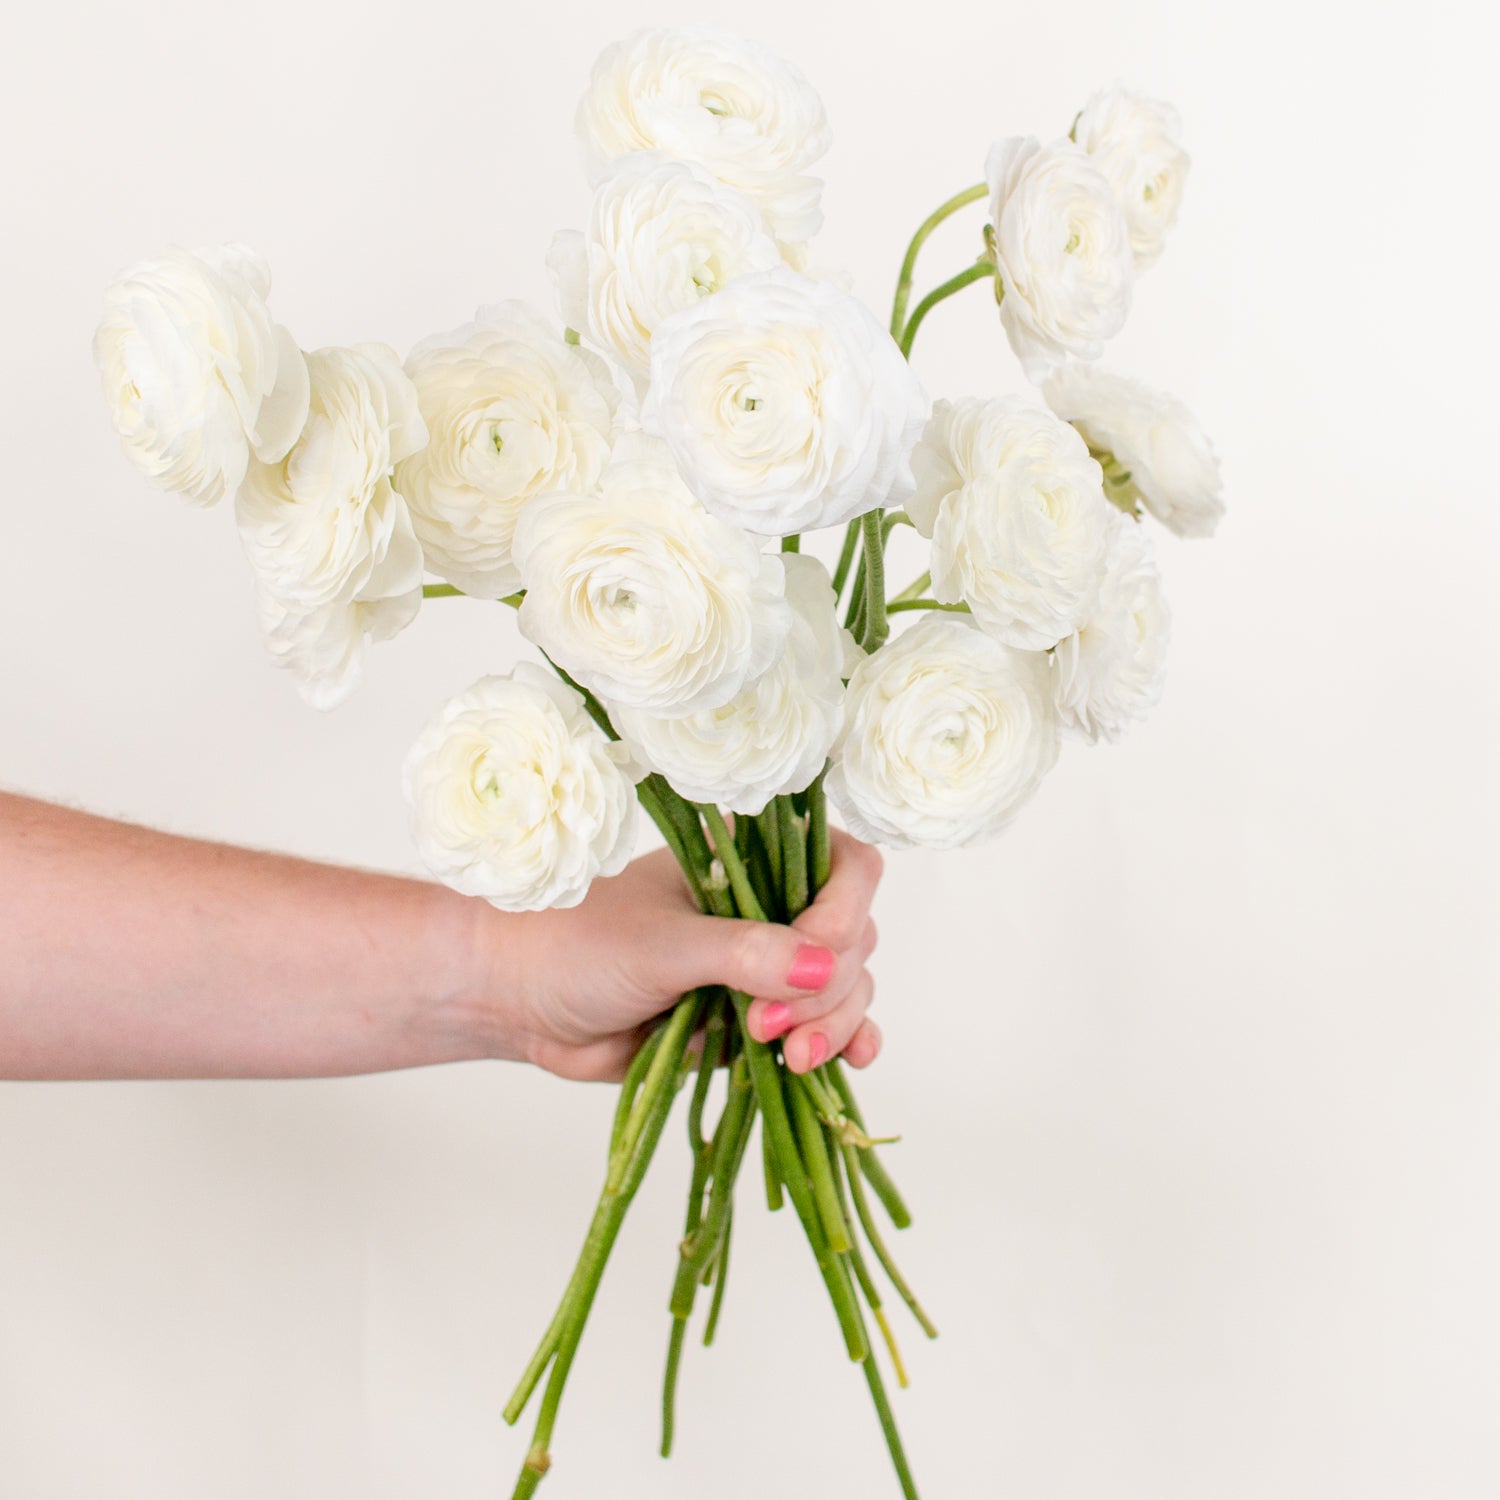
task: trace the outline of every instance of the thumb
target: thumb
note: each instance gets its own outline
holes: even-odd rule
[[[789,1000],[823,989],[833,977],[838,961],[834,951],[781,924],[688,914],[655,953],[656,977],[664,991],[675,993],[710,984],[722,984],[757,998]]]

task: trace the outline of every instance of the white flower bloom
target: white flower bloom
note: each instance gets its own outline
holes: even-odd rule
[[[1056,414],[1073,425],[1104,464],[1109,495],[1130,506],[1138,501],[1170,530],[1184,537],[1205,537],[1213,534],[1225,510],[1218,460],[1210,440],[1183,403],[1134,379],[1071,363],[1056,370],[1043,384],[1043,395]]]
[[[920,534],[932,538],[931,566],[933,597],[945,603],[968,602],[976,620],[1002,643],[1028,650],[1046,650],[1078,628],[1093,611],[1104,575],[1114,512],[1103,496],[1101,471],[1077,433],[1052,415],[1017,398],[939,400],[912,460],[917,490],[906,507]]]
[[[781,255],[753,198],[712,178],[703,168],[656,153],[638,153],[618,159],[598,180],[586,232],[557,234],[547,256],[564,317],[571,326],[618,359],[637,381],[645,380],[653,333],[670,315],[693,305],[744,273],[780,265]]]
[[[271,280],[265,262],[245,245],[228,244],[191,253],[176,249],[127,269],[107,290],[104,316],[95,333],[94,348],[114,426],[136,467],[167,489],[202,504],[212,504],[239,487],[251,454],[269,463],[283,457],[299,434],[307,411],[308,373],[301,354],[287,329],[273,323],[265,302]]]
[[[392,469],[427,440],[415,389],[388,345],[320,349],[306,356],[311,383],[309,414],[300,437],[283,460],[271,464],[252,460],[235,502],[240,538],[260,590],[262,624],[274,657],[297,672],[305,697],[319,707],[333,706],[359,685],[365,636],[380,640],[409,624],[420,602],[423,559],[405,501],[391,484]]]
[[[1168,230],[1175,224],[1190,159],[1180,143],[1181,127],[1177,111],[1169,104],[1117,84],[1094,93],[1088,101],[1074,126],[1073,137],[1108,179],[1125,216],[1137,270],[1146,268],[1160,256]]]
[[[692,801],[718,803],[739,814],[759,814],[775,796],[804,790],[822,769],[840,727],[844,689],[840,674],[846,647],[828,572],[817,559],[797,554],[785,554],[786,596],[796,615],[781,658],[724,705],[681,717],[663,718],[611,705],[612,722],[639,761],[663,775],[680,794]]]
[[[470,595],[498,599],[520,588],[520,576],[511,557],[512,536],[521,511],[533,495],[563,489],[587,490],[595,484],[608,456],[619,395],[606,364],[595,354],[566,344],[561,331],[517,301],[479,310],[474,323],[420,342],[405,361],[429,435],[427,445],[397,465],[394,482],[407,504],[429,568]]]
[[[909,457],[926,415],[926,401],[916,377],[886,330],[863,303],[836,287],[783,267],[738,278],[723,291],[672,317],[659,328],[651,350],[651,385],[642,409],[642,426],[667,440],[690,488],[709,511],[738,526],[764,535],[781,535],[843,523],[879,505],[902,505],[911,492]]]
[[[348,699],[363,682],[366,644],[393,638],[414,621],[421,605],[420,556],[413,539],[404,537],[387,552],[388,583],[373,579],[362,592],[369,596],[310,608],[288,605],[263,586],[256,589],[258,615],[264,642],[275,664],[295,672],[300,697],[311,707],[329,711]],[[407,587],[404,580],[414,575],[417,584]],[[410,571],[412,555],[418,558],[414,574]]]
[[[1171,621],[1145,528],[1120,516],[1109,570],[1095,614],[1080,631],[1059,643],[1053,655],[1054,698],[1064,725],[1092,742],[1118,739],[1131,722],[1140,718],[1160,699]]]
[[[1069,354],[1092,360],[1126,321],[1133,291],[1134,271],[1128,227],[1108,179],[1082,148],[1066,140],[1043,147],[1035,137],[999,139],[990,149],[986,167],[997,270],[1003,291],[1000,315],[1011,344],[1029,379],[1036,381]]]
[[[578,693],[533,664],[522,663],[508,676],[488,676],[448,702],[418,737],[405,762],[404,784],[418,850],[429,869],[449,886],[511,912],[578,905],[596,876],[617,874],[629,860],[634,844],[635,795],[624,752],[592,722]]]
[[[672,717],[721,706],[773,663],[782,650],[791,623],[780,556],[763,554],[754,539],[709,515],[690,495],[664,447],[637,433],[623,440],[592,495],[561,492],[536,498],[525,508],[515,534],[514,553],[527,593],[519,612],[520,631],[583,685],[611,703]]]
[[[754,196],[779,242],[794,246],[814,236],[821,224],[821,181],[806,172],[827,151],[832,139],[821,99],[801,71],[764,47],[707,25],[642,30],[606,48],[594,65],[589,87],[578,109],[577,126],[591,182],[612,162],[629,151],[656,150],[703,165],[713,176]]]
[[[849,681],[844,723],[826,786],[852,833],[894,847],[963,847],[992,835],[1010,821],[1058,759],[1059,729],[1046,684],[1046,657],[1008,649],[961,615],[928,613],[919,624],[862,661]]]

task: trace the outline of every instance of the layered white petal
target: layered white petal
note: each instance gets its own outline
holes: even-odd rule
[[[1094,367],[1069,363],[1055,371],[1043,384],[1043,396],[1057,415],[1074,426],[1105,465],[1107,492],[1122,505],[1140,504],[1171,531],[1185,537],[1208,537],[1214,532],[1225,510],[1219,464],[1212,442],[1183,403],[1136,380]]]
[[[1084,627],[1055,647],[1051,677],[1056,705],[1065,727],[1092,742],[1117,740],[1131,723],[1141,718],[1158,702],[1164,681],[1166,652],[1170,634],[1170,616],[1144,527],[1124,517],[1118,519],[1108,572],[1095,612]]]
[[[349,695],[360,682],[365,640],[386,638],[408,625],[420,605],[423,559],[406,502],[390,481],[394,467],[417,451],[427,439],[415,390],[388,345],[322,349],[307,355],[310,389],[308,418],[297,441],[283,459],[269,464],[252,458],[235,503],[241,544],[255,574],[263,629],[275,660],[296,672],[303,695],[318,707],[330,707]]]
[[[826,787],[851,831],[863,839],[895,847],[959,848],[991,836],[1012,819],[1054,764],[1060,751],[1058,722],[1047,687],[1045,656],[1010,650],[960,615],[933,613],[860,663],[849,681],[844,720]]]
[[[398,464],[393,482],[407,503],[429,568],[468,594],[498,599],[521,587],[511,550],[516,524],[526,504],[538,494],[565,489],[587,490],[596,483],[610,452],[619,395],[607,366],[596,354],[567,344],[561,331],[518,301],[481,309],[473,323],[418,343],[405,362],[429,435],[428,444]]]
[[[781,535],[840,524],[880,505],[902,505],[911,493],[910,455],[928,410],[920,384],[887,331],[862,302],[833,285],[782,267],[741,278],[660,326],[652,347],[650,388],[642,408],[642,426],[666,440],[689,486],[705,507],[728,522],[763,535]]]
[[[841,724],[844,687],[841,675],[846,645],[828,572],[818,560],[797,553],[783,556],[787,597],[795,616],[781,656],[765,671],[722,706],[668,719],[610,704],[613,724],[639,761],[664,777],[688,800],[715,803],[744,815],[760,813],[774,797],[804,790],[822,770]]]
[[[772,664],[782,650],[792,619],[780,556],[764,554],[754,539],[708,514],[684,485],[664,445],[638,434],[623,440],[594,492],[541,495],[528,504],[515,531],[514,554],[527,593],[518,614],[521,632],[586,687],[611,703],[669,717],[721,706]]]
[[[1103,495],[1101,470],[1076,432],[1048,412],[1016,398],[940,400],[912,457],[917,489],[906,507],[919,531],[932,539],[931,568],[933,597],[945,603],[966,602],[983,628],[1008,646],[1043,651],[1077,629],[1092,613],[1104,575],[1114,513]]]
[[[591,182],[621,155],[647,149],[701,164],[713,176],[755,198],[778,240],[789,247],[809,240],[821,226],[821,181],[807,172],[826,152],[832,139],[821,99],[801,71],[764,47],[714,27],[695,25],[642,30],[606,48],[599,56],[577,115],[577,128]]]
[[[1027,377],[1036,382],[1067,356],[1096,359],[1127,319],[1133,292],[1134,268],[1128,227],[1108,178],[1082,148],[1067,140],[1043,146],[1033,137],[1012,137],[993,143],[986,166],[997,273],[1003,292],[999,316]]]
[[[522,663],[508,676],[487,676],[448,702],[422,732],[405,761],[404,782],[417,847],[428,868],[449,886],[509,911],[575,906],[582,900],[595,876],[616,874],[628,862],[634,845],[635,795],[625,753],[592,722],[578,693],[537,666]]]
[[[600,176],[582,239],[567,231],[555,236],[548,258],[565,320],[620,362],[638,383],[645,381],[654,331],[672,314],[693,306],[740,275],[781,264],[781,254],[753,198],[714,178],[701,167],[657,153],[637,153],[617,159]]]
[[[163,487],[199,504],[213,504],[239,486],[252,455],[267,463],[283,458],[300,432],[308,407],[308,371],[293,338],[272,320],[265,301],[271,282],[266,264],[247,246],[229,244],[193,252],[176,249],[127,269],[106,291],[104,315],[94,335],[94,352],[115,429],[136,467]]]
[[[1174,106],[1119,84],[1099,90],[1089,98],[1074,127],[1073,138],[1108,179],[1124,214],[1137,270],[1146,268],[1160,256],[1167,235],[1177,217],[1190,159],[1181,144],[1181,120]]]

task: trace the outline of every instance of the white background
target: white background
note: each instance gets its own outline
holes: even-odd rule
[[[586,210],[571,115],[596,50],[632,24],[707,16],[752,30],[811,74],[834,120],[822,254],[883,310],[906,236],[931,205],[978,178],[993,136],[1062,133],[1092,87],[1120,75],[1180,104],[1195,162],[1180,224],[1111,360],[1183,395],[1218,438],[1231,509],[1216,541],[1161,547],[1176,623],[1169,693],[1121,748],[1070,752],[1014,832],[979,852],[891,859],[877,964],[888,1053],[863,1090],[919,1217],[898,1247],[945,1332],[935,1346],[905,1337],[916,1386],[896,1402],[925,1495],[1070,1500],[1477,1500],[1500,1493],[1496,792],[1493,128],[1480,109],[1484,44],[1457,7],[1289,4],[1008,4],[663,6],[184,1],[27,8],[1,99],[4,324],[0,565],[0,781],[174,829],[384,867],[412,868],[396,774],[407,743],[441,698],[510,661],[515,641],[494,608],[444,600],[374,658],[368,688],[331,717],[310,712],[263,659],[229,511],[194,512],[139,480],[111,436],[87,348],[103,286],[121,266],[169,244],[247,239],[275,268],[274,309],[307,346],[382,337],[401,349],[502,296],[546,297],[545,244]],[[6,1500],[480,1499],[505,1494],[528,1441],[497,1415],[563,1283],[598,1185],[610,1096],[496,1063],[345,1082],[0,1087],[0,1439]],[[608,1276],[557,1432],[550,1500],[893,1496],[880,1438],[793,1221],[764,1215],[748,1181],[720,1344],[687,1355],[677,1458],[654,1457],[656,1396],[685,1166],[675,1123]],[[917,359],[934,394],[1000,391],[1017,379],[982,289],[933,316]],[[923,261],[929,285],[968,261],[983,218],[976,208]]]

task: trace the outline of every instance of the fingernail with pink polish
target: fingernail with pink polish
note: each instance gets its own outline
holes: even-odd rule
[[[773,1002],[764,1007],[760,1016],[760,1027],[767,1041],[776,1040],[787,1028],[791,1019],[790,1007],[782,1002]]]
[[[804,943],[799,948],[787,976],[787,983],[795,988],[810,992],[820,990],[830,981],[836,965],[836,955],[830,950],[819,945]]]
[[[810,1037],[809,1048],[809,1059],[808,1066],[809,1070],[817,1068],[827,1059],[829,1052],[829,1044],[826,1038],[820,1033],[815,1033]]]

